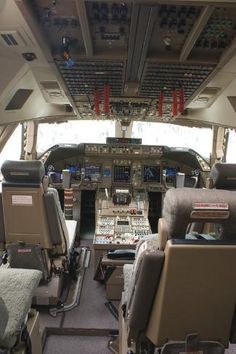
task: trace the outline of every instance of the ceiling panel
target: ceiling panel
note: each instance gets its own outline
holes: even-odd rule
[[[185,105],[196,98],[207,85],[210,77],[212,78],[222,69],[217,67],[221,57],[234,44],[236,32],[236,4],[217,4],[207,1],[184,1],[170,0],[150,1],[74,0],[32,0],[28,2],[34,6],[34,13],[44,32],[44,37],[48,44],[54,61],[63,80],[79,112],[81,117],[98,117],[94,112],[94,91],[99,88],[99,98],[102,112],[104,85],[110,85],[110,108],[108,116],[112,119],[126,117],[138,119],[156,119],[157,111],[157,100],[160,92],[164,92],[164,103],[167,107],[163,115],[163,119],[171,119],[171,106],[173,102],[173,93],[175,89],[183,88]],[[230,77],[221,85],[216,85],[220,93],[230,81]],[[226,60],[231,60],[229,55]]]

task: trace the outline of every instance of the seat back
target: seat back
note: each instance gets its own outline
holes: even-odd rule
[[[176,241],[168,240],[165,250],[165,260],[159,284],[154,301],[148,326],[146,332],[147,337],[157,346],[162,346],[168,341],[180,341],[185,339],[187,333],[198,333],[201,340],[211,340],[219,341],[226,346],[228,345],[232,321],[235,307],[236,291],[236,245],[229,245],[225,244],[219,245],[209,243],[199,244],[199,241]]]
[[[128,324],[129,330],[128,337],[133,340],[137,340],[140,333],[144,331],[147,325],[152,305],[164,260],[164,253],[159,250],[159,245],[157,235],[153,234],[139,242],[136,249],[136,257],[132,268],[128,267],[130,265],[124,265],[124,279],[126,284],[123,302],[125,304],[126,316],[128,319]],[[146,306],[143,306],[144,302]]]
[[[171,189],[166,194],[163,205],[163,218],[159,219],[158,249],[154,252],[149,251],[145,257],[156,256],[156,266],[152,266],[152,269],[145,267],[145,258],[142,260],[143,266],[140,270],[134,286],[133,297],[129,308],[130,312],[126,313],[128,338],[128,342],[137,341],[137,333],[143,332],[152,343],[159,347],[170,341],[184,341],[188,333],[198,333],[200,340],[221,342],[224,346],[228,346],[236,299],[236,213],[236,192],[215,190],[184,189]],[[148,279],[156,282],[155,289],[148,289],[153,296],[147,320],[144,328],[138,324],[137,315],[144,311],[144,305],[148,294],[143,295],[140,302],[140,298],[142,291],[138,288]],[[219,233],[216,238],[211,235],[188,234],[188,224],[194,221],[217,223],[219,227]],[[136,315],[131,313],[134,308]],[[155,273],[155,280],[152,279]],[[132,277],[129,283],[132,284]],[[146,270],[146,275],[142,272]]]
[[[236,273],[236,235],[235,231],[236,221],[236,192],[232,192],[220,190],[208,190],[185,189],[181,190],[171,190],[167,192],[163,207],[163,218],[160,222],[160,237],[168,240],[164,249],[165,259],[151,314],[146,332],[147,337],[156,345],[161,346],[168,340],[180,341],[185,339],[187,333],[198,333],[201,340],[219,341],[226,346],[228,345],[235,306],[236,296],[236,285],[235,281]],[[220,229],[218,239],[214,239],[211,235],[199,236],[190,235],[185,232],[192,221],[217,223]]]
[[[3,210],[5,229],[5,240],[6,244],[17,244],[21,243],[33,245],[40,245],[40,247],[51,251],[60,254],[66,253],[68,236],[64,218],[60,205],[56,190],[47,188],[47,184],[43,183],[45,172],[44,167],[41,161],[5,161],[2,167],[2,172],[4,179],[2,185],[2,190]]]
[[[183,189],[171,189],[166,193],[163,205],[162,215],[165,220],[168,231],[168,239],[185,239],[188,226],[192,223],[211,223],[220,225],[218,238],[226,240],[236,240],[235,236],[236,214],[236,201],[235,203],[236,192],[223,190],[182,188]]]
[[[232,163],[222,163],[218,162],[213,165],[213,166],[210,172],[210,175],[208,181],[208,187],[211,188],[230,190],[236,190],[236,164]]]

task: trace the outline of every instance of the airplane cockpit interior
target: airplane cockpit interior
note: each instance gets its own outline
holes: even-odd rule
[[[0,0],[0,354],[236,354],[236,55],[236,0]]]

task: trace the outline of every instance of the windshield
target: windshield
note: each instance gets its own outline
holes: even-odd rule
[[[37,151],[39,154],[44,152],[53,145],[65,143],[73,143],[77,144],[82,143],[106,143],[106,136],[115,136],[115,121],[101,121],[87,120],[85,121],[71,121],[63,123],[57,124],[39,124],[38,130],[37,147]]]
[[[146,145],[166,145],[170,147],[184,147],[193,149],[205,158],[209,160],[210,156],[212,147],[212,130],[209,128],[204,128],[188,127],[165,123],[155,123],[151,122],[147,123],[143,122],[134,122],[133,127],[132,133],[132,137],[142,138],[142,143]]]
[[[138,122],[133,122],[131,138],[141,138],[144,145],[166,145],[172,147],[185,147],[193,149],[205,158],[209,159],[212,145],[212,130],[209,128],[203,128],[187,127],[164,123]],[[115,121],[87,121],[74,121],[58,124],[39,124],[37,146],[37,153],[42,153],[52,146],[61,143],[105,143],[107,136],[115,136]]]

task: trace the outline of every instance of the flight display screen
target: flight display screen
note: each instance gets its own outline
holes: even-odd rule
[[[166,176],[171,177],[175,176],[176,174],[176,169],[172,167],[168,167],[166,170]]]
[[[79,180],[80,178],[80,165],[78,164],[76,165],[66,165],[66,169],[70,171],[71,175],[71,178],[75,180]]]
[[[131,170],[130,166],[114,166],[114,182],[130,182],[131,174]]]
[[[159,165],[144,165],[143,174],[143,181],[146,182],[154,182],[161,183],[161,170]]]
[[[96,165],[89,165],[85,166],[85,180],[96,181],[98,181],[100,178],[100,166]]]
[[[129,221],[127,220],[118,220],[117,223],[117,225],[121,225],[123,226],[126,225],[124,226],[129,225]]]

